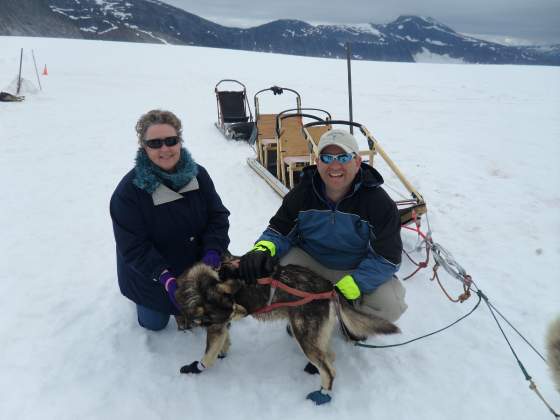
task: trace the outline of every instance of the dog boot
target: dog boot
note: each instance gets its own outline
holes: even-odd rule
[[[319,374],[319,371],[316,366],[309,362],[308,362],[304,369],[305,372],[312,375]]]
[[[185,374],[200,374],[205,368],[205,367],[201,362],[195,361],[188,365],[186,365],[182,367],[181,366],[180,373]]]
[[[327,403],[331,401],[331,397],[328,392],[321,388],[320,390],[315,391],[308,394],[306,398],[312,401],[317,405],[321,405]]]

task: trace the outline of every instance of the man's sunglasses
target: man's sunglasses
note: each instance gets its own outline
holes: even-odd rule
[[[144,144],[148,147],[152,149],[157,149],[161,148],[164,143],[167,147],[171,147],[174,146],[180,142],[181,138],[178,136],[171,136],[169,137],[163,138],[159,138],[147,140],[144,140]]]
[[[330,164],[335,160],[342,164],[345,164],[349,162],[355,157],[354,153],[345,153],[343,154],[336,155],[328,154],[320,154],[319,159],[325,164]]]

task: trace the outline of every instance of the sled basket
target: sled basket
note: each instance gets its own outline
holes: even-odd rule
[[[255,125],[247,97],[245,85],[238,81],[233,79],[223,79],[216,84],[215,89],[217,104],[218,120],[216,126],[227,139],[242,140],[250,142],[255,137],[253,133]],[[220,90],[220,85],[227,82],[234,83],[240,86],[240,90]]]

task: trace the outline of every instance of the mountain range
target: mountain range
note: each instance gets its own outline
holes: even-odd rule
[[[388,24],[336,25],[314,25],[298,20],[278,20],[250,28],[233,28],[220,25],[157,0],[2,0],[2,12],[0,16],[0,35],[56,37],[135,42],[167,43],[320,57],[341,58],[346,56],[345,43],[351,43],[353,59],[408,62],[430,60],[486,64],[560,65],[560,45],[544,46],[507,46],[479,39],[456,32],[451,28],[429,17],[411,16],[401,16]]]

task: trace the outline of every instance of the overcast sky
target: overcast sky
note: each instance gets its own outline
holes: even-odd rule
[[[248,27],[283,18],[303,20],[313,24],[322,23],[387,23],[404,14],[413,14],[431,17],[462,33],[507,37],[538,43],[560,43],[560,0],[363,0],[199,0],[163,0],[166,2],[207,19],[226,26]]]

